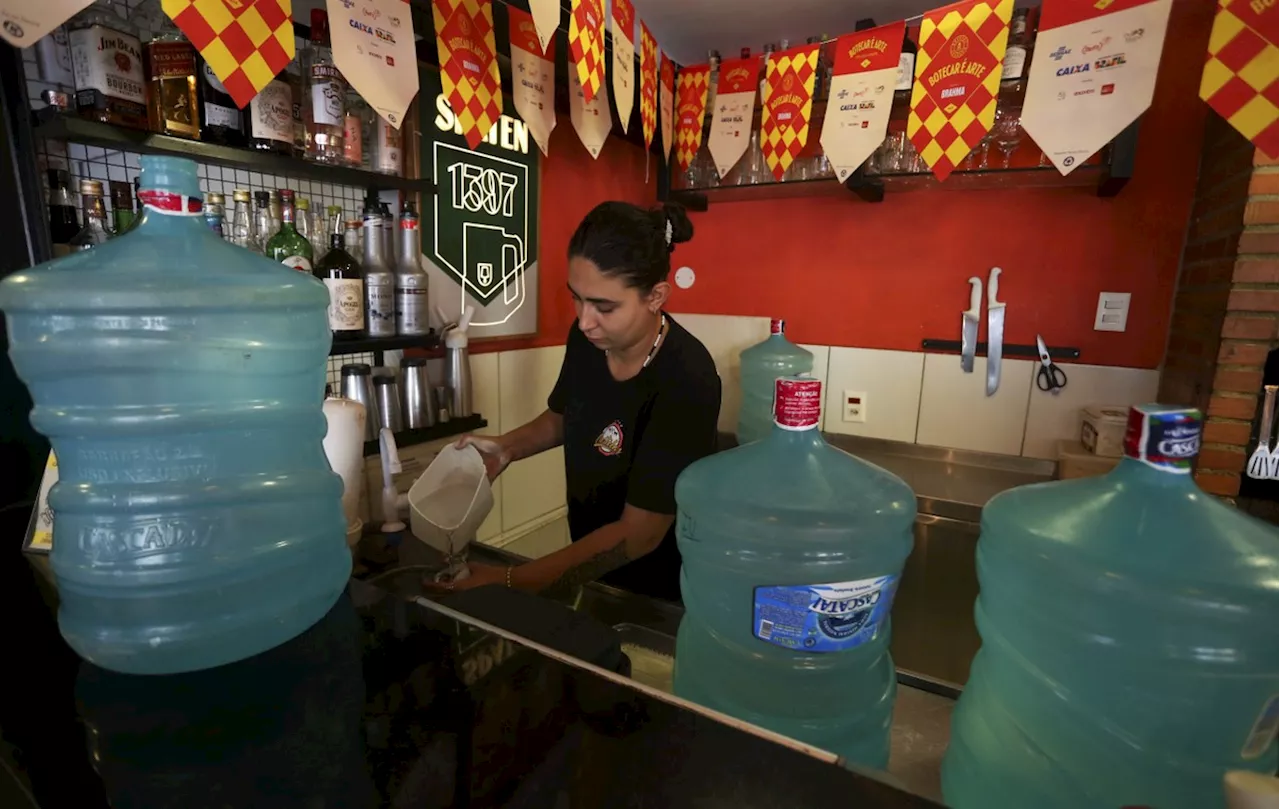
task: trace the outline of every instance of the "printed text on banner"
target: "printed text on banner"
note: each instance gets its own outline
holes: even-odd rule
[[[939,180],[944,180],[989,131],[995,117],[1003,57],[1006,50],[1013,0],[965,0],[926,13],[922,21],[907,133],[917,151]]]
[[[560,23],[561,6],[558,0],[529,0],[530,12],[541,47],[542,52],[550,58],[556,32]]]
[[[220,2],[213,7],[217,10],[208,17],[204,12],[205,3],[200,0],[162,0],[162,9],[187,37],[225,87],[237,105],[243,108],[293,60],[295,53],[291,0],[259,0],[236,15],[229,14]]]
[[[588,100],[585,96],[585,89],[580,82],[575,71],[569,71],[569,98],[571,123],[580,140],[593,158],[598,158],[610,132],[611,122],[607,94],[602,92]]]
[[[702,133],[705,116],[710,71],[709,64],[682,68],[677,75],[676,90],[676,154],[677,164],[681,171],[687,171],[702,142]]]
[[[604,13],[601,0],[572,0],[568,38],[570,47],[571,69],[576,70],[579,80],[583,87],[586,101],[591,102],[604,85],[605,69],[604,24]]]
[[[526,123],[532,136],[545,156],[548,152],[549,137],[556,124],[554,104],[554,40],[550,43],[545,55],[532,16],[513,6],[507,5],[513,80],[512,94],[516,112]]]
[[[1208,56],[1201,81],[1200,96],[1213,109],[1272,159],[1280,158],[1278,140],[1278,69],[1280,65],[1280,52],[1277,48],[1278,12],[1275,0],[1220,0],[1209,39]]]
[[[818,54],[818,45],[807,45],[771,54],[766,67],[766,83],[762,100],[761,147],[767,164],[777,181],[781,181],[782,176],[807,143]]]
[[[839,180],[844,181],[878,148],[885,138],[896,84],[905,24],[899,22],[839,37],[837,41],[828,103],[821,138],[821,146]]]
[[[627,132],[633,108],[635,89],[635,47],[634,43],[635,13],[631,0],[611,0],[611,27],[613,40],[612,79],[613,96],[623,131]]]
[[[333,51],[336,65],[348,82],[373,109],[397,130],[402,126],[406,111],[420,89],[412,18],[402,0],[327,0]]]
[[[503,101],[495,46],[491,0],[433,0],[432,8],[437,40],[442,90],[454,113],[470,148],[475,149],[501,117]]]
[[[708,147],[720,177],[724,178],[742,156],[748,144],[753,121],[754,106],[759,80],[759,56],[721,62],[715,105],[715,109],[711,110],[712,122]]]

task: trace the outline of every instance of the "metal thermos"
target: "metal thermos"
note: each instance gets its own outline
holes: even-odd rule
[[[388,428],[395,432],[399,432],[404,429],[401,407],[398,381],[394,376],[380,375],[373,378],[374,395],[377,403],[378,423],[378,428]]]
[[[463,418],[472,415],[472,386],[468,347],[465,343],[460,346],[447,346],[445,360],[446,366],[446,384],[450,388],[451,398],[448,409],[453,418]]]
[[[341,396],[359,402],[366,407],[365,441],[377,439],[379,421],[377,403],[374,396],[371,377],[371,368],[367,363],[345,364],[341,369]]]
[[[425,358],[405,358],[401,364],[403,380],[401,393],[403,406],[402,413],[406,428],[413,429],[435,426],[437,422],[437,411],[432,402],[432,389],[428,375]]]

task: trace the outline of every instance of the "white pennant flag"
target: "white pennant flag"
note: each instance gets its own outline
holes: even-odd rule
[[[586,101],[584,90],[576,70],[569,69],[569,97],[571,122],[581,141],[593,158],[598,158],[611,128],[611,123],[606,93],[597,93],[590,103]]]
[[[554,104],[554,41],[544,56],[532,16],[513,6],[508,6],[513,99],[516,112],[527,125],[531,134],[544,155],[548,154],[550,135],[556,124]]]
[[[720,177],[724,178],[745,152],[750,137],[756,93],[759,83],[760,60],[757,55],[743,59],[721,61],[718,82],[713,108],[710,112],[712,122],[708,146]]]
[[[561,9],[558,0],[530,0],[529,4],[532,17],[543,52],[549,55],[549,50],[554,41],[555,34],[560,22]]]
[[[839,37],[835,45],[835,57],[825,118],[820,143],[838,179],[843,182],[881,145],[886,135],[898,74],[905,23],[899,22]]]
[[[631,0],[612,0],[612,21],[611,26],[613,46],[612,50],[613,56],[612,84],[614,100],[623,131],[627,132],[634,103],[635,46],[634,42],[635,16],[634,7]]]
[[[1110,5],[1047,0],[1042,5],[1035,57],[1032,61],[1020,125],[1064,176],[1112,140],[1151,105],[1172,0]]]

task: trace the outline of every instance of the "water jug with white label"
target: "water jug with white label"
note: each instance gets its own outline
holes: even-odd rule
[[[810,377],[776,379],[774,427],[765,439],[705,458],[688,467],[677,480],[677,538],[683,561],[680,586],[686,610],[678,632],[674,687],[679,696],[845,757],[850,762],[883,769],[888,762],[890,725],[896,688],[895,669],[889,652],[890,612],[903,566],[912,549],[916,501],[911,489],[895,475],[826,444],[818,427],[823,385]]]
[[[327,319],[328,293],[320,281],[216,237],[203,220],[196,163],[181,159],[143,156],[140,198],[146,209],[136,228],[100,246],[13,274],[0,283],[0,307],[5,312],[12,362],[36,402],[30,419],[56,450],[60,477],[48,500],[56,515],[51,560],[59,588],[59,629],[75,652],[102,667],[127,673],[158,674],[207,668],[254,655],[294,637],[324,616],[344,589],[351,567],[341,503],[343,482],[330,468],[322,447],[327,423],[321,407],[330,337]]]
[[[772,319],[770,338],[742,351],[740,356],[741,392],[741,405],[736,433],[739,445],[762,439],[770,433],[773,425],[774,386],[777,378],[812,373],[814,358],[811,352],[792,343],[785,336],[785,320]]]
[[[982,644],[953,717],[951,738],[942,771],[945,802],[956,809],[1116,809],[1125,805],[1164,809],[1221,809],[1224,805],[1222,780],[1229,769],[1271,773],[1277,768],[1277,622],[1278,559],[1276,530],[1199,489],[1190,472],[1201,438],[1201,415],[1195,410],[1147,404],[1130,410],[1122,461],[1105,476],[1018,487],[998,495],[984,508],[976,558],[980,588],[975,613]]]

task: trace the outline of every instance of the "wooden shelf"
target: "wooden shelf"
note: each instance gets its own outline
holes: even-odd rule
[[[358,169],[314,163],[301,158],[162,135],[88,120],[72,114],[56,113],[48,109],[33,114],[33,130],[37,137],[146,154],[183,157],[208,163],[264,173],[357,187],[369,190],[399,190],[417,192],[434,190],[434,185],[430,179],[406,178]]]

